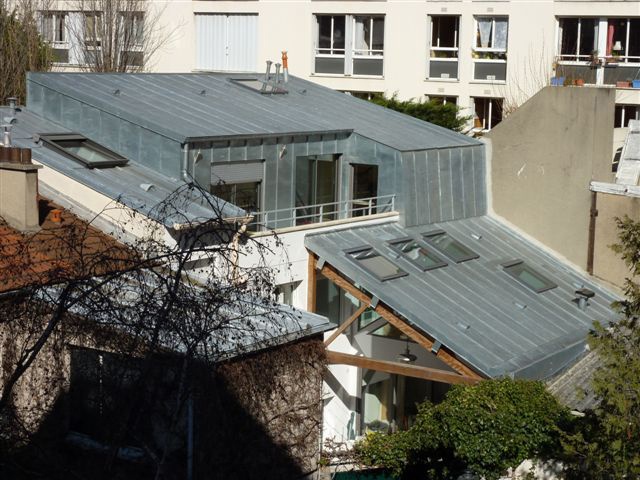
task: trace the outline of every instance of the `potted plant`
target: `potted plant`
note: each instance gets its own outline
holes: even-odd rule
[[[619,88],[630,88],[631,86],[631,82],[627,80],[622,80],[624,81],[616,81],[616,87]]]
[[[575,79],[574,84],[576,86],[584,86],[584,79],[580,78],[576,78],[578,79]]]

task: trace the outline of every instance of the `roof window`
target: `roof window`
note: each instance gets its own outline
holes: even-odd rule
[[[289,92],[279,84],[272,82],[271,81],[267,82],[263,80],[255,78],[233,78],[229,80],[232,81],[231,82],[249,89],[262,94],[286,94]]]
[[[383,281],[389,280],[407,275],[408,274],[373,249],[373,247],[365,246],[347,250],[345,253],[360,266],[376,277],[378,280]]]
[[[479,258],[479,255],[458,241],[451,237],[448,233],[443,230],[434,230],[434,231],[423,233],[423,237],[427,242],[456,263],[464,262],[473,259]]]
[[[41,134],[40,139],[50,147],[57,151],[89,168],[122,166],[128,163],[127,159],[114,152],[79,134]]]
[[[431,270],[448,265],[441,257],[434,252],[432,247],[427,247],[412,238],[405,238],[391,241],[390,245],[392,249],[399,253],[405,258],[423,271]]]
[[[522,260],[514,260],[503,264],[502,265],[504,271],[510,275],[523,285],[537,293],[540,293],[557,287],[557,285],[536,271]]]

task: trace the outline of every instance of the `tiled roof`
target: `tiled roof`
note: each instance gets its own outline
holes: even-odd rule
[[[39,205],[41,216],[41,230],[35,233],[26,234],[16,230],[0,219],[0,293],[7,292],[31,286],[54,283],[74,278],[96,275],[114,268],[121,268],[125,257],[131,254],[129,250],[109,236],[92,227],[72,214],[44,198],[39,198]],[[61,222],[53,222],[52,210],[61,210]]]

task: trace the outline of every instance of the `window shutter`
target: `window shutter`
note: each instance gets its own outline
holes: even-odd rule
[[[211,183],[215,185],[223,182],[229,184],[256,182],[261,182],[263,179],[264,161],[255,161],[212,164],[212,170]]]

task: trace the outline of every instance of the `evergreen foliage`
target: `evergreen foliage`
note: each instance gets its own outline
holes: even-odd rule
[[[577,430],[568,435],[565,445],[570,462],[567,474],[568,478],[602,480],[607,479],[640,478],[640,329],[637,316],[640,312],[640,285],[634,280],[640,272],[640,222],[626,218],[617,220],[619,243],[612,247],[627,264],[632,276],[625,281],[624,288],[626,299],[615,304],[625,318],[607,328],[597,323],[589,339],[590,347],[597,352],[600,358],[600,366],[593,374],[592,387],[599,401],[598,406],[578,423]]]
[[[404,101],[399,101],[396,94],[388,98],[384,94],[373,95],[373,97],[370,101],[378,105],[386,107],[420,119],[458,132],[462,130],[469,118],[459,116],[459,107],[451,103],[445,103],[435,100],[425,102],[412,100]]]
[[[466,467],[488,480],[495,480],[510,467],[517,467],[524,459],[545,457],[559,448],[559,426],[568,420],[568,413],[546,389],[541,382],[501,379],[484,381],[474,386],[453,386],[442,403],[435,405],[428,402],[421,404],[416,422],[408,431],[389,435],[378,433],[369,434],[356,448],[359,459],[365,464],[388,468],[398,478],[456,478]]]

